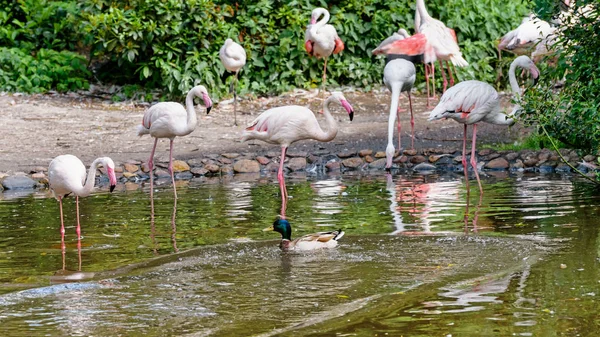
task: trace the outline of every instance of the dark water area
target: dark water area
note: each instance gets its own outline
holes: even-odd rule
[[[74,198],[65,199],[65,244],[62,250],[58,202],[45,192],[23,195],[3,194],[0,205],[0,336],[168,336],[271,336],[595,336],[600,329],[598,297],[600,292],[599,192],[586,182],[564,176],[492,174],[483,179],[485,195],[480,199],[476,186],[468,196],[461,174],[390,175],[368,173],[325,176],[292,175],[287,180],[289,197],[286,214],[293,227],[292,238],[316,231],[343,229],[346,233],[336,249],[302,253],[281,253],[278,234],[264,231],[282,211],[277,178],[246,175],[178,182],[176,210],[170,183],[164,180],[156,189],[153,214],[147,185],[123,184],[112,194],[103,189],[80,201],[82,240],[76,239]]]

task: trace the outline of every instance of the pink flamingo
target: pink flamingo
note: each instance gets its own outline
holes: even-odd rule
[[[81,238],[80,220],[79,213],[79,197],[85,197],[91,194],[94,187],[96,174],[97,170],[100,165],[106,169],[110,185],[110,191],[112,192],[116,185],[116,178],[114,170],[114,162],[108,157],[101,157],[93,161],[86,176],[86,169],[83,163],[76,156],[70,155],[59,155],[50,162],[48,174],[49,185],[55,197],[59,202],[61,225],[61,234],[63,245],[65,232],[64,223],[62,202],[63,198],[69,194],[74,193],[76,200],[76,208],[77,224],[76,231],[78,239]]]
[[[284,164],[287,148],[294,142],[305,139],[314,139],[323,142],[328,142],[335,138],[338,130],[338,126],[329,109],[330,104],[334,102],[339,103],[348,112],[351,122],[354,114],[352,107],[345,98],[341,92],[333,92],[331,96],[326,99],[323,104],[323,109],[326,121],[327,131],[322,130],[313,112],[309,109],[303,106],[291,105],[273,108],[266,111],[261,114],[252,122],[248,126],[242,134],[242,141],[253,139],[258,139],[273,144],[279,144],[282,150],[281,155],[280,164],[277,177],[280,185],[281,193],[283,200],[287,199],[283,172]]]
[[[148,163],[150,175],[150,195],[153,199],[153,160],[156,147],[159,138],[170,138],[169,164],[168,168],[171,174],[174,191],[174,197],[177,198],[173,168],[173,141],[176,136],[185,136],[194,131],[197,123],[197,119],[194,107],[194,97],[202,97],[208,114],[212,107],[212,102],[205,87],[201,85],[197,85],[188,92],[186,99],[186,109],[180,103],[172,102],[161,102],[154,105],[147,110],[144,114],[142,124],[138,126],[138,136],[142,136],[148,134],[155,139],[154,143]]]
[[[224,44],[221,48],[219,52],[219,56],[222,63],[227,71],[234,72],[235,74],[234,80],[231,83],[230,88],[230,92],[232,92],[234,97],[234,125],[238,126],[237,125],[237,117],[236,113],[237,101],[237,97],[235,85],[236,85],[238,78],[238,74],[241,69],[246,63],[246,53],[243,47],[231,39],[227,39]]]
[[[314,9],[311,14],[311,20],[305,32],[305,48],[309,55],[319,58],[324,58],[324,64],[322,80],[322,85],[323,99],[325,92],[327,60],[330,55],[340,53],[344,48],[344,44],[338,35],[336,29],[328,23],[330,16],[329,12],[324,8],[319,7]],[[323,17],[321,20],[317,21],[322,15]]]
[[[468,191],[468,177],[466,157],[466,148],[467,126],[473,124],[472,148],[470,162],[474,170],[481,194],[484,194],[478,173],[475,156],[477,123],[482,121],[488,123],[510,125],[514,124],[514,118],[520,109],[520,105],[515,105],[511,113],[507,115],[503,112],[500,103],[500,98],[496,90],[491,85],[480,81],[472,80],[461,82],[447,90],[441,98],[439,103],[430,114],[429,121],[445,118],[451,118],[460,123],[464,124],[463,151],[462,162]],[[519,99],[522,93],[516,79],[515,72],[516,66],[529,70],[535,81],[539,76],[539,70],[527,56],[519,56],[512,63],[509,70],[509,80],[513,92]]]
[[[418,26],[418,33],[406,39],[394,41],[385,46],[381,47],[375,54],[388,54],[423,55],[423,61],[425,64],[425,75],[427,82],[430,74],[433,76],[435,69],[434,62],[439,61],[444,81],[444,92],[448,83],[443,68],[442,61],[450,61],[453,65],[462,67],[468,65],[467,61],[463,58],[457,43],[456,36],[453,30],[445,26],[442,22],[431,17],[427,11],[423,0],[417,0],[417,13],[416,20],[422,20]],[[428,108],[430,105],[430,97],[428,97]],[[451,84],[454,78],[451,75]],[[430,69],[426,64],[431,64]]]
[[[388,144],[386,150],[386,169],[391,169],[395,149],[393,145],[394,121],[398,117],[397,125],[398,135],[398,149],[401,149],[401,128],[399,112],[399,97],[401,92],[406,92],[408,96],[411,116],[411,148],[414,148],[414,118],[412,108],[412,103],[410,93],[415,81],[416,75],[416,71],[413,63],[403,59],[395,59],[387,63],[384,69],[384,83],[391,92],[391,98],[390,113],[388,125]]]

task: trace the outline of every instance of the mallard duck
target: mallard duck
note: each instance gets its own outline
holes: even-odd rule
[[[279,219],[281,218],[275,220],[272,227],[264,229],[264,231],[274,231],[278,232],[282,235],[282,239],[280,243],[280,248],[284,251],[292,251],[290,250],[303,251],[316,250],[326,248],[333,248],[337,246],[339,239],[343,237],[345,233],[340,229],[335,231],[325,232],[319,232],[305,235],[294,240],[291,239],[291,224],[285,219]]]

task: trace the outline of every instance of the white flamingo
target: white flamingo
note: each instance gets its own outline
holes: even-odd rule
[[[77,238],[81,238],[81,234],[79,212],[79,197],[85,197],[91,194],[94,187],[96,174],[98,167],[101,166],[105,168],[109,179],[111,193],[116,185],[116,176],[114,170],[115,166],[113,161],[108,157],[103,157],[95,159],[92,163],[87,174],[84,164],[76,156],[70,155],[60,155],[53,159],[49,164],[48,175],[49,185],[55,197],[59,202],[61,225],[61,232],[62,242],[64,242],[64,236],[65,232],[62,202],[64,197],[71,193],[75,195],[76,203],[77,229],[76,227]]]
[[[273,144],[279,144],[282,149],[279,169],[277,175],[281,191],[282,199],[287,199],[287,193],[285,189],[283,170],[287,148],[293,143],[300,140],[308,139],[312,139],[324,142],[332,141],[337,134],[338,126],[329,109],[331,103],[339,103],[348,112],[351,122],[354,114],[352,107],[348,102],[341,92],[333,92],[331,96],[326,99],[323,104],[323,109],[326,121],[327,131],[322,130],[313,112],[306,107],[294,105],[283,106],[270,109],[262,113],[252,122],[248,126],[242,134],[242,141],[253,139],[258,139]]]
[[[236,104],[237,106],[236,83],[237,85],[238,75],[239,71],[243,68],[246,63],[246,53],[243,47],[231,39],[228,38],[220,49],[219,54],[220,59],[223,65],[227,71],[236,73],[234,79],[231,83],[230,88],[230,92],[232,92],[234,97],[234,123],[237,127]]]
[[[430,114],[429,121],[445,118],[450,118],[464,125],[463,154],[462,160],[467,188],[468,190],[468,178],[466,158],[466,147],[467,125],[473,125],[472,145],[470,162],[474,170],[481,194],[483,194],[482,186],[479,178],[475,156],[477,122],[496,124],[513,125],[514,118],[520,109],[520,105],[515,105],[511,113],[507,115],[503,113],[500,103],[500,98],[496,90],[490,84],[480,81],[472,80],[461,82],[448,89],[441,98],[439,103]],[[518,56],[511,64],[509,71],[509,80],[513,92],[519,99],[522,93],[515,76],[516,66],[529,70],[535,81],[539,76],[539,71],[531,59],[526,56]]]
[[[319,58],[324,58],[324,64],[322,80],[322,86],[323,98],[324,98],[326,78],[327,60],[330,55],[340,53],[344,48],[344,44],[338,35],[336,29],[332,25],[328,24],[330,17],[330,13],[324,8],[319,7],[314,9],[311,14],[311,20],[305,32],[305,48],[309,55]],[[323,17],[321,20],[317,21],[322,15]]]
[[[498,48],[502,50],[507,50],[517,54],[521,53],[528,54],[533,50],[538,43],[554,33],[556,28],[551,27],[549,23],[536,17],[532,14],[527,18],[523,19],[522,23],[514,30],[508,33],[502,38]]]
[[[418,17],[416,19],[422,21],[418,25],[418,33],[406,39],[395,41],[381,48],[377,53],[392,54],[417,55],[423,55],[423,61],[426,65],[425,71],[426,80],[431,72],[432,76],[435,70],[434,62],[438,61],[442,70],[442,74],[444,81],[444,91],[447,84],[447,80],[443,68],[442,61],[450,61],[453,65],[461,67],[468,65],[467,61],[463,58],[457,43],[456,35],[453,30],[445,26],[442,22],[431,17],[427,11],[424,0],[417,0],[417,5]],[[431,64],[430,70],[427,64]],[[430,98],[428,96],[428,108]]]
[[[202,97],[208,114],[212,107],[212,102],[205,87],[201,85],[197,85],[188,92],[186,99],[186,109],[180,103],[174,102],[161,102],[154,105],[145,112],[143,117],[142,124],[138,126],[138,136],[142,136],[148,134],[155,139],[148,164],[149,168],[151,185],[150,188],[151,199],[153,196],[153,160],[156,147],[159,138],[170,138],[169,166],[168,167],[171,174],[175,198],[177,198],[173,168],[173,141],[176,136],[185,136],[194,131],[197,123],[196,113],[194,107],[194,97]]]
[[[403,59],[395,59],[387,63],[384,69],[384,83],[391,92],[390,114],[388,124],[388,144],[386,150],[386,169],[390,169],[395,151],[393,143],[394,123],[397,115],[398,119],[397,123],[398,137],[398,149],[401,149],[401,128],[399,112],[399,98],[401,92],[406,92],[408,96],[411,116],[411,148],[414,148],[414,117],[412,109],[412,103],[410,93],[415,81],[416,75],[415,65],[411,62]]]

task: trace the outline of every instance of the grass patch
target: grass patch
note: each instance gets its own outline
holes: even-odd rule
[[[489,144],[484,144],[480,147],[490,149],[497,151],[511,151],[515,152],[523,150],[540,150],[546,148],[552,148],[552,144],[547,136],[540,134],[536,133],[532,133],[524,138],[518,140],[513,143]],[[558,141],[558,148],[566,148],[566,146],[562,143]]]

